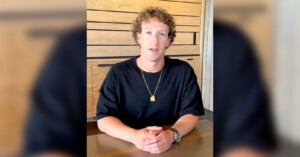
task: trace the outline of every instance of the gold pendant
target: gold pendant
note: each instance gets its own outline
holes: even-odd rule
[[[152,102],[155,102],[155,96],[153,94],[150,98],[151,103]]]

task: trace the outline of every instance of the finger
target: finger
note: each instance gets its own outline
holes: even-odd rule
[[[159,134],[162,130],[162,127],[155,126],[151,126],[146,128],[148,131],[148,133],[155,135]]]
[[[164,142],[158,141],[159,142],[150,143],[146,145],[143,146],[146,148],[152,150],[160,150],[165,147],[166,147],[166,144]]]
[[[144,149],[149,152],[159,152],[160,150],[160,148],[156,147],[155,144],[150,145],[144,146]]]
[[[156,126],[150,126],[146,127],[146,129],[151,130],[161,131],[162,129],[162,127]]]
[[[149,132],[146,134],[145,134],[144,138],[147,139],[151,139],[156,138],[157,135],[153,133]]]
[[[149,130],[148,133],[153,135],[157,135],[162,131],[156,130]]]
[[[156,138],[149,138],[145,139],[146,140],[142,143],[145,145],[148,145],[157,143],[160,141]]]
[[[158,148],[160,149],[156,148],[155,149],[151,149],[149,152],[152,154],[159,154],[164,152],[168,149],[164,148]]]
[[[142,147],[142,150],[149,152],[154,151],[156,149],[151,147],[153,146],[147,145],[142,145],[141,149]]]

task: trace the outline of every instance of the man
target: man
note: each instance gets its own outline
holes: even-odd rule
[[[99,101],[97,107],[97,123],[100,130],[112,136],[132,143],[139,149],[152,153],[161,153],[169,149],[173,143],[178,143],[181,137],[190,132],[195,126],[200,116],[204,113],[201,95],[195,74],[191,66],[185,62],[165,57],[165,52],[174,40],[175,36],[175,23],[172,16],[163,9],[155,7],[149,7],[140,13],[133,24],[133,37],[140,47],[140,56],[135,57],[123,62],[113,65],[101,87]],[[172,125],[170,129],[162,130],[162,125]]]

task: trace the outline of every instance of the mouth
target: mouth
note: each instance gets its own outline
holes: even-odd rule
[[[157,53],[158,51],[158,49],[156,48],[150,48],[149,50],[152,52]]]

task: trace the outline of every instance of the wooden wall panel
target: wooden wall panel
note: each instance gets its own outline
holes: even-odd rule
[[[92,77],[93,79],[92,75],[93,77],[92,70],[92,63],[91,65],[88,61],[87,64],[87,117],[92,117],[96,114],[94,113],[93,98],[92,91],[93,86],[93,82]]]
[[[169,13],[174,14],[181,15],[185,15],[200,16],[202,11],[198,8],[201,8],[201,4],[197,3],[185,3],[174,1],[169,1],[149,0],[139,0],[132,2],[134,1],[122,0],[87,0],[87,9],[100,10],[123,11],[121,12],[139,12],[146,7],[151,6],[159,6],[167,9]]]
[[[198,57],[200,56],[195,56],[193,57],[187,57],[182,59],[182,60],[186,60],[192,67],[193,68],[195,73],[197,77],[198,85],[199,83],[200,88],[202,88],[202,78],[201,80],[202,74],[202,56]]]
[[[174,1],[179,2],[192,3],[197,3],[201,4],[202,2],[202,0],[159,0],[162,1]]]
[[[101,11],[87,10],[87,20],[90,21],[104,22],[113,23],[124,23],[131,24],[135,18],[137,14],[135,13],[129,13],[117,12],[105,11]]]
[[[91,22],[87,22],[87,29],[92,30],[114,30],[127,31],[131,31],[132,29],[132,24],[128,24],[114,23],[103,23]],[[179,32],[199,32],[199,26],[184,26],[178,25],[180,26],[176,26],[176,31]]]
[[[87,13],[87,18],[88,22],[92,22],[90,21],[97,22],[116,23],[120,23],[131,24],[136,17],[137,15],[137,13],[130,13],[118,12],[106,11],[102,11],[88,10]],[[199,26],[200,24],[200,16],[179,16],[175,15],[173,16],[177,25],[190,25]],[[201,10],[201,8],[198,9]]]
[[[196,34],[196,38],[195,41],[196,39],[195,43],[200,44],[201,41],[202,43],[202,40],[200,40],[201,38],[199,33]]]
[[[88,46],[87,49],[87,57],[101,57],[105,58],[106,57],[117,56],[122,57],[131,56],[135,56],[139,55],[139,47],[137,46]],[[199,49],[200,49],[199,45],[171,45],[169,49],[167,50],[166,55],[180,55],[184,54],[188,55],[188,54],[192,55],[199,54]]]
[[[87,39],[88,45],[136,45],[136,44],[132,36],[132,33],[127,31],[104,31],[88,30],[87,33]],[[188,44],[192,45],[194,42],[194,34],[192,33],[177,33],[176,36],[177,36],[173,44]]]
[[[91,22],[87,22],[87,29],[92,29],[107,30],[111,30],[130,31],[132,28],[132,24],[128,24],[112,23],[99,23]]]

